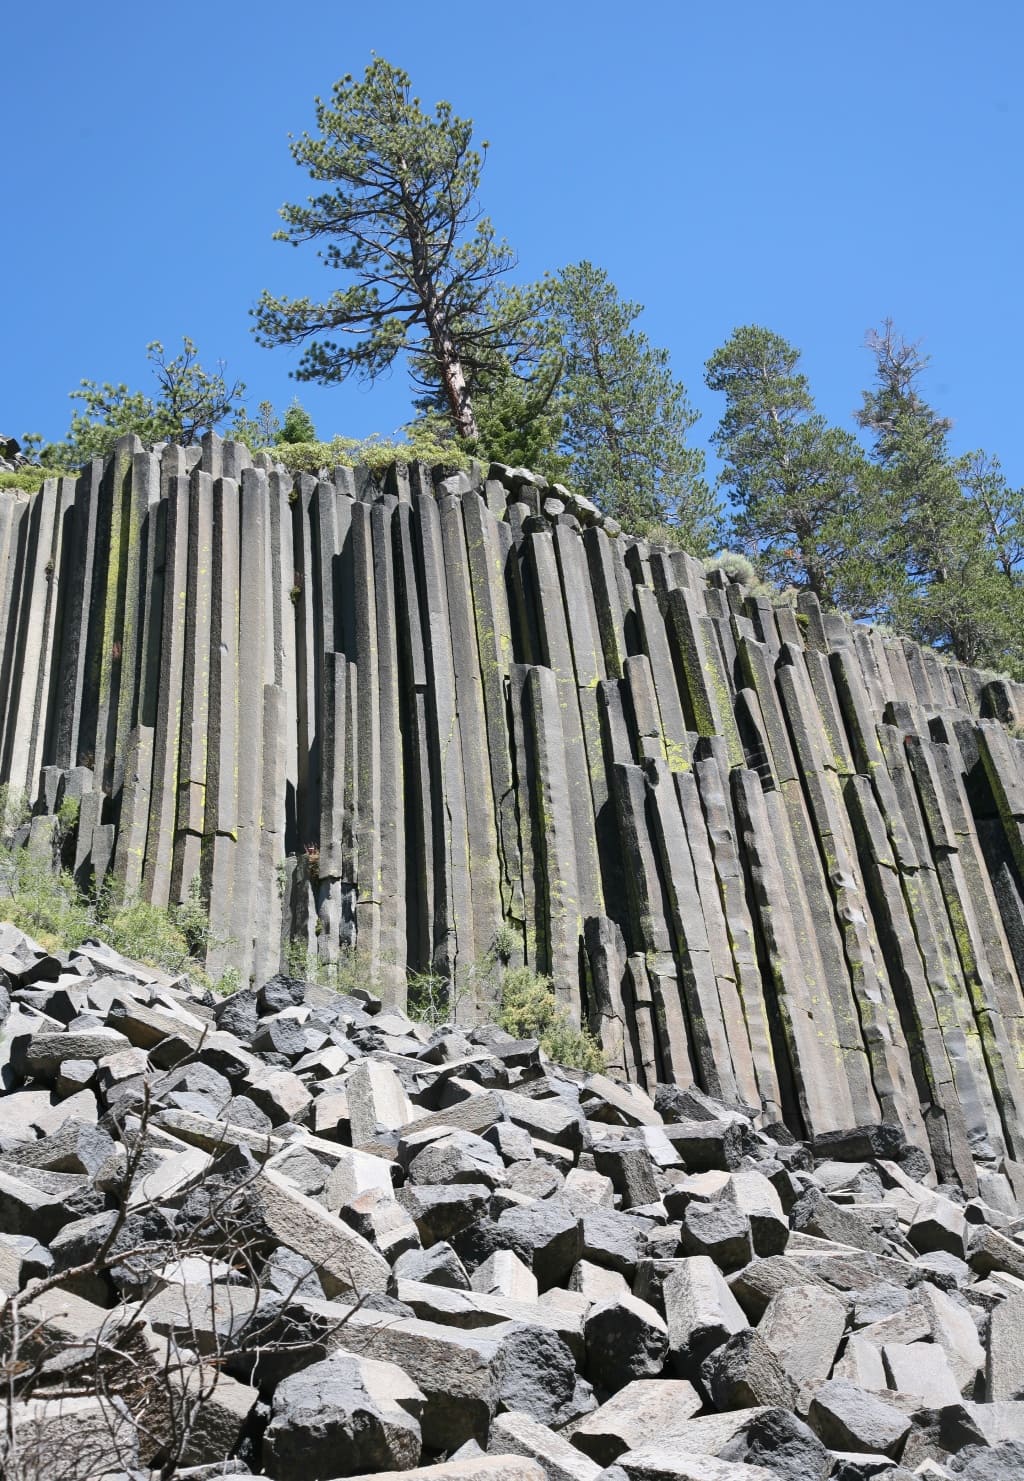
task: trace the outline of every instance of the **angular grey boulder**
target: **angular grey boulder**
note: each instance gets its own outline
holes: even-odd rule
[[[723,1277],[709,1257],[701,1255],[677,1261],[662,1287],[669,1337],[669,1348],[675,1371],[683,1376],[696,1374],[705,1358],[733,1334],[747,1328],[749,1323]]]
[[[749,1415],[718,1451],[719,1458],[730,1463],[764,1467],[781,1481],[826,1481],[832,1469],[832,1458],[825,1446],[806,1423],[788,1409],[768,1408]]]
[[[796,1384],[785,1370],[782,1363],[757,1330],[748,1328],[733,1335],[705,1359],[700,1369],[701,1381],[715,1408],[728,1410],[762,1406],[794,1408],[797,1397]]]
[[[422,1392],[396,1364],[340,1351],[281,1380],[273,1394],[271,1420],[264,1437],[264,1449],[276,1481],[321,1481],[370,1469],[403,1470],[418,1465],[422,1441],[419,1421],[426,1401]]]
[[[630,1383],[573,1427],[572,1443],[600,1465],[609,1466],[627,1450],[638,1448],[654,1435],[669,1440],[674,1426],[684,1422],[699,1412],[703,1402],[701,1397],[687,1380],[662,1378],[655,1380],[638,1380]]]
[[[491,1427],[488,1450],[496,1454],[516,1454],[535,1460],[542,1466],[548,1481],[597,1481],[601,1468],[561,1435],[522,1412],[511,1410],[497,1417]]]
[[[406,1251],[397,1258],[392,1268],[394,1279],[429,1283],[456,1289],[469,1289],[470,1281],[465,1269],[451,1245],[444,1240],[425,1249],[415,1249]]]
[[[884,1454],[897,1459],[911,1427],[911,1420],[897,1408],[845,1379],[833,1379],[821,1385],[815,1392],[809,1409],[808,1422],[825,1444],[837,1449]]]
[[[653,1378],[662,1371],[668,1354],[669,1336],[666,1323],[653,1307],[631,1295],[625,1294],[596,1304],[589,1310],[584,1323],[586,1350],[586,1376],[600,1393],[612,1394],[635,1380]]]
[[[758,1325],[759,1334],[777,1356],[783,1367],[797,1385],[823,1382],[828,1378],[846,1327],[846,1306],[834,1296],[812,1285],[797,1285],[780,1290],[770,1301]]]

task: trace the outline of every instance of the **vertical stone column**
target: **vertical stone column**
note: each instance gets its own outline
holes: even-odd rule
[[[921,953],[936,1015],[948,1047],[972,1154],[991,1157],[1002,1143],[1002,1131],[982,1046],[930,850],[926,828],[900,733],[890,726],[880,726],[878,730],[885,770],[872,773],[876,795],[901,867],[901,881]],[[899,827],[894,826],[893,810],[899,814]],[[883,774],[888,785],[878,786]]]
[[[420,495],[415,498],[416,532],[421,575],[424,646],[428,670],[427,716],[432,804],[434,877],[433,969],[455,980],[460,964],[465,971],[476,959],[479,953],[473,930],[471,878],[464,773],[456,697],[446,579],[438,504],[431,495]]]
[[[778,809],[770,812],[759,780],[754,772],[738,769],[732,772],[733,796],[752,903],[757,919],[774,990],[773,1003],[788,1051],[788,1070],[808,1135],[858,1124],[846,1068],[810,928],[788,847],[788,831]]]
[[[400,669],[400,704],[404,734],[403,777],[406,800],[407,838],[406,884],[407,892],[407,961],[417,970],[427,970],[432,962],[435,882],[434,851],[435,824],[433,811],[428,714],[428,673],[420,606],[420,586],[416,567],[414,514],[410,503],[401,500],[392,519],[396,600],[399,615],[398,646]]]
[[[318,730],[318,700],[322,634],[318,611],[320,594],[318,575],[320,564],[319,542],[320,528],[317,504],[317,479],[301,473],[292,491],[293,580],[288,593],[294,621],[296,758],[296,822],[300,849],[304,851],[316,845],[319,820],[320,742]]]
[[[556,1000],[578,1021],[580,1016],[579,966],[582,919],[576,864],[579,855],[574,834],[574,816],[562,722],[562,712],[557,679],[550,669],[534,665],[528,672],[524,688],[524,713],[529,727],[532,757],[533,846],[537,873],[537,910],[543,922],[545,950],[537,955],[553,978]]]
[[[281,685],[266,684],[262,696],[262,766],[258,866],[260,885],[260,928],[256,936],[254,952],[255,981],[261,984],[287,964],[286,947],[292,925],[285,904],[290,868],[286,855],[287,731],[287,697]]]
[[[135,455],[143,450],[140,438],[132,435],[118,439],[104,472],[96,531],[97,549],[93,569],[80,744],[90,748],[96,780],[109,792],[113,790],[121,687],[126,608],[137,555],[137,537],[133,537],[136,511],[133,506],[133,471]]]
[[[888,837],[870,777],[852,775],[844,783],[844,796],[853,824],[872,909],[909,1048],[929,1145],[940,1181],[968,1178],[975,1187],[976,1178],[955,1078],[954,1063],[934,1003],[911,912],[901,884],[900,868]]]
[[[625,688],[628,695],[633,745],[632,749],[639,760],[668,760],[649,660],[645,653],[628,657],[624,664]]]
[[[603,913],[603,901],[589,760],[580,707],[561,585],[552,536],[546,533],[534,533],[525,538],[530,574],[536,601],[535,612],[544,664],[552,671],[559,691],[563,734],[566,751],[567,782],[571,799],[577,854],[576,874],[582,911],[586,915]]]
[[[356,912],[359,950],[365,953],[372,972],[379,975],[381,942],[382,855],[381,850],[381,743],[380,666],[370,505],[355,501],[351,510],[352,580],[355,605],[355,662],[357,682],[357,714],[355,811],[357,819],[355,841],[356,871],[352,880],[358,887]]]
[[[695,847],[694,860],[704,890],[717,889],[733,967],[733,982],[742,1006],[756,1088],[753,1104],[760,1104],[769,1120],[782,1119],[782,1095],[773,1044],[772,1025],[766,1003],[753,920],[750,913],[734,815],[727,786],[714,756],[698,760],[693,772],[714,869],[709,871],[703,856],[699,864]],[[677,785],[692,845],[699,832],[689,796],[691,790],[685,778],[678,778]],[[708,906],[704,912],[708,919],[713,913]],[[723,966],[721,976],[727,977]]]
[[[54,537],[53,568],[50,577],[50,594],[45,621],[46,627],[43,642],[43,656],[39,695],[39,725],[28,767],[28,776],[37,776],[42,764],[53,763],[57,740],[57,724],[62,698],[59,687],[61,659],[60,642],[63,604],[65,593],[64,574],[69,562],[68,546],[73,522],[73,509],[76,490],[76,478],[68,476],[61,479]]]
[[[535,759],[529,731],[526,689],[531,666],[512,664],[509,677],[509,708],[511,720],[511,742],[524,900],[524,947],[526,964],[533,970],[545,970],[548,959],[547,934],[537,895],[543,895],[543,881],[539,874],[538,848],[538,814],[536,796]]]
[[[127,742],[125,756],[121,764],[123,779],[112,874],[122,888],[126,900],[138,899],[142,886],[151,797],[151,781],[153,770],[153,729],[141,726],[134,729]]]
[[[161,652],[165,595],[166,558],[166,507],[171,478],[177,476],[182,453],[179,448],[165,447],[152,453],[139,480],[140,488],[145,494],[146,506],[141,535],[140,566],[140,606],[136,696],[136,711],[139,723],[155,730],[160,700]]]
[[[592,594],[607,674],[612,678],[622,678],[623,664],[627,654],[624,606],[621,597],[613,550],[613,543],[600,527],[592,526],[584,532],[583,541],[587,556]]]
[[[1002,1125],[1011,1154],[1020,1161],[1024,1147],[1024,1094],[1020,1066],[1024,1058],[1021,1030],[1019,996],[1008,962],[1000,959],[1003,946],[1000,919],[976,865],[971,868],[971,834],[967,824],[967,814],[949,764],[948,750],[916,736],[905,737],[905,748],[928,831],[937,875],[994,1092],[1000,1109]]]
[[[97,458],[78,477],[69,531],[68,559],[63,578],[64,586],[60,641],[61,659],[59,669],[55,762],[66,768],[81,763],[79,748],[82,695],[85,676],[88,613],[96,551],[96,531],[103,466]]]
[[[666,757],[672,772],[683,772],[690,766],[690,751],[687,720],[684,715],[665,626],[658,600],[650,588],[640,587],[636,594],[638,615],[644,651],[650,663]]]
[[[636,1080],[638,1076],[634,1044],[635,1026],[634,1017],[624,992],[627,975],[627,960],[623,935],[616,922],[606,917],[589,917],[584,924],[584,937],[589,967],[589,982],[591,993],[589,1024],[600,1043],[606,1059],[607,1071],[615,1079]]]
[[[187,590],[182,675],[181,735],[177,784],[177,815],[171,889],[172,902],[186,901],[197,877],[201,877],[202,840],[206,827],[206,792],[208,757],[211,627],[213,592],[213,481],[209,472],[193,470],[189,482]]]
[[[656,1014],[651,983],[648,975],[646,954],[634,953],[628,957],[627,968],[637,1039],[637,1072],[639,1081],[650,1090],[658,1083],[670,1078],[672,1070],[661,1063],[657,1041]],[[683,1074],[677,1083],[684,1084],[690,1083]]]
[[[850,999],[848,991],[833,993],[838,1019],[846,1010],[851,1036],[859,1023],[859,1035],[870,1064],[872,1085],[884,1120],[900,1124],[915,1141],[924,1139],[915,1086],[898,1013],[882,965],[863,888],[855,847],[834,769],[828,766],[810,690],[803,673],[797,650],[784,648],[785,662],[776,673],[778,690],[800,772],[809,817],[820,855],[821,869],[831,891],[837,928],[841,937],[852,996],[852,1011],[845,1008]]]
[[[729,1045],[738,1096],[745,1104],[762,1107],[772,1120],[779,1115],[779,1098],[759,990],[754,996],[753,1023],[749,1023],[730,940],[730,929],[717,879],[712,847],[694,771],[675,774],[673,780],[693,865],[694,882],[708,943],[716,988]],[[767,1046],[763,1071],[757,1060]]]
[[[648,813],[649,796],[644,771],[638,766],[616,764],[613,773],[615,798],[630,910],[630,945],[646,954],[644,985],[649,994],[653,1027],[663,1076],[683,1084],[692,1082],[691,1045],[673,951],[673,933],[669,918],[669,908]]]
[[[12,791],[34,797],[36,789],[37,759],[41,732],[45,727],[43,701],[48,687],[49,635],[55,601],[56,565],[60,527],[60,493],[57,479],[48,479],[31,501],[27,515],[26,548],[17,622],[10,625],[5,634],[5,644],[14,649],[3,726],[3,772]]]
[[[486,727],[487,764],[490,773],[492,801],[496,819],[500,869],[501,910],[504,917],[524,927],[524,902],[521,858],[512,765],[507,692],[513,657],[511,624],[504,578],[506,555],[495,518],[479,495],[471,492],[463,496],[462,507],[469,563]]]
[[[190,499],[188,479],[184,475],[172,478],[162,508],[164,566],[159,673],[153,747],[153,775],[143,886],[147,899],[161,907],[170,903],[178,796],[184,671],[189,599],[189,519]]]
[[[207,961],[213,975],[219,975],[230,962],[234,951],[242,947],[233,937],[234,920],[232,906],[238,833],[239,633],[240,554],[238,485],[233,478],[223,477],[214,482],[213,569],[210,644],[210,688],[203,860],[204,895],[208,898],[211,940]]]
[[[253,970],[258,940],[268,932],[268,901],[276,891],[276,873],[268,873],[261,865],[260,855],[264,757],[264,685],[274,674],[268,671],[267,648],[268,607],[267,598],[270,520],[268,476],[263,469],[249,468],[242,470],[239,509],[238,658],[238,718],[236,758],[236,838],[234,880],[231,903],[230,937],[236,944],[233,960],[245,982]]]
[[[463,523],[461,498],[446,494],[438,502],[446,583],[455,694],[455,707],[464,780],[474,956],[462,965],[470,968],[481,967],[502,919],[497,828],[492,795],[487,782],[489,772],[487,723],[469,562]],[[488,975],[478,969],[467,980],[471,982],[473,1016],[480,1021],[494,1016],[495,1004],[489,998]]]
[[[159,456],[137,449],[132,455],[130,479],[123,506],[120,534],[120,562],[122,569],[118,594],[114,650],[119,656],[119,665],[111,680],[113,685],[111,722],[113,757],[112,793],[116,796],[121,790],[130,737],[139,722],[139,689],[145,651],[142,645],[145,614],[149,603],[148,567],[146,547],[150,528],[150,506],[159,496],[160,481]],[[138,765],[140,752],[136,746],[134,765]]]
[[[860,975],[871,969],[870,953],[841,903],[838,913],[829,888],[829,879],[838,876],[834,862],[818,853],[821,840],[813,826],[813,804],[808,803],[778,695],[773,665],[766,647],[744,637],[739,646],[741,663],[760,704],[780,796],[783,802],[793,851],[791,856],[808,907],[811,934],[831,1004],[833,1022],[854,1107],[855,1125],[879,1120],[880,1112],[896,1120],[892,1071],[885,1053],[891,1035],[884,1014],[876,1013],[867,988],[861,1001],[871,1016],[866,1038],[877,1052],[869,1063],[850,976],[851,956]],[[845,905],[851,904],[853,876],[837,871],[844,880]],[[808,757],[808,775],[814,776],[815,755]],[[825,834],[834,852],[835,842],[831,834]],[[840,929],[847,931],[846,952]],[[808,744],[809,731],[800,732]]]
[[[1010,737],[1002,725],[995,721],[982,721],[977,728],[980,755],[1009,848],[1020,873],[1024,877],[1024,746]]]
[[[405,786],[400,713],[400,679],[398,649],[398,598],[392,536],[392,525],[399,500],[391,494],[371,506],[371,529],[377,639],[377,675],[379,703],[380,839],[380,938],[381,984],[390,1001],[405,1006],[407,990]]]
[[[565,525],[555,525],[553,536],[571,656],[571,675],[575,676],[576,700],[579,711],[590,791],[590,807],[594,822],[594,844],[597,855],[597,886],[600,909],[604,909],[606,890],[615,886],[617,853],[615,842],[614,812],[601,736],[601,719],[598,700],[598,686],[607,676],[585,551],[579,533]]]
[[[670,767],[664,762],[651,761],[645,767],[653,837],[665,887],[679,974],[679,985],[686,1008],[687,1037],[700,1083],[708,1092],[732,1103],[742,1098],[733,1059],[731,1036],[741,1048],[740,1023],[734,1021],[732,1037],[727,1030],[688,839]]]
[[[726,739],[732,763],[738,765],[744,760],[733,718],[728,685],[716,647],[709,650],[698,604],[699,598],[691,589],[677,588],[668,594],[668,615],[687,687],[688,711],[699,734],[705,736],[724,735]]]

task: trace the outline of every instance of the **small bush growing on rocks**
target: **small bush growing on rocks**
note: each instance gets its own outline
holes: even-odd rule
[[[560,1064],[590,1072],[602,1071],[605,1066],[604,1054],[596,1040],[587,1029],[576,1027],[566,1012],[558,1007],[550,978],[536,973],[526,966],[507,971],[503,980],[499,1022],[500,1026],[516,1038],[536,1038],[549,1058]]]
[[[73,950],[89,939],[98,939],[125,956],[170,973],[186,972],[202,985],[220,993],[234,991],[240,984],[238,972],[229,972],[219,981],[210,980],[201,961],[211,940],[207,914],[195,881],[186,903],[168,908],[158,907],[138,898],[127,898],[108,881],[93,899],[82,894],[69,872],[54,868],[50,859],[20,846],[0,846],[0,918],[29,933],[52,951]]]
[[[731,581],[747,587],[756,587],[759,583],[760,579],[754,565],[747,556],[739,552],[725,550],[704,562],[705,571],[721,570]]]
[[[451,983],[443,974],[429,971],[408,973],[407,1009],[409,1016],[413,1021],[436,1027],[452,1022],[457,1012],[457,1004],[452,1000]]]
[[[171,972],[178,972],[185,969],[191,958],[189,943],[182,928],[171,912],[138,898],[114,904],[102,913],[103,938],[118,952]]]
[[[68,873],[54,871],[49,860],[20,847],[0,850],[0,918],[35,936],[49,949],[74,948],[96,931],[94,916]]]
[[[522,946],[520,933],[507,923],[503,922],[496,931],[491,948],[491,955],[496,961],[507,964]]]

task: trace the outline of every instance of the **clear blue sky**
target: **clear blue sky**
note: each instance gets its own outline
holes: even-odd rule
[[[931,354],[930,399],[955,420],[955,445],[998,452],[1011,479],[1024,482],[1022,228],[1024,10],[1016,0],[647,0],[552,0],[460,6],[315,0],[207,0],[152,6],[108,0],[91,5],[17,5],[4,20],[3,277],[0,431],[62,436],[71,414],[67,394],[83,376],[149,388],[145,343],[159,337],[173,350],[185,333],[249,384],[251,405],[267,397],[283,408],[298,391],[322,434],[390,432],[409,416],[408,382],[400,370],[371,388],[299,386],[287,377],[297,355],[255,346],[247,313],[261,291],[326,294],[334,277],[311,252],[272,242],[280,203],[305,196],[309,184],[288,153],[287,135],[313,126],[313,98],[346,72],[361,73],[374,50],[408,70],[424,104],[444,96],[492,143],[481,190],[485,208],[519,252],[522,281],[586,256],[605,268],[624,295],[646,305],[642,326],[662,346],[704,415],[694,434],[703,442],[716,424],[719,400],[702,386],[702,363],[738,323],[760,321],[798,344],[821,409],[846,425],[871,372],[863,334],[886,315]]]

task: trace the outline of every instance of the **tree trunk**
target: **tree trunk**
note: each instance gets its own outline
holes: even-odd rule
[[[457,347],[448,328],[430,267],[424,233],[416,212],[403,188],[403,207],[412,262],[413,281],[423,309],[424,319],[440,374],[445,396],[456,430],[461,437],[475,439],[479,434],[466,379]]]
[[[435,344],[446,398],[459,435],[465,438],[476,439],[479,433],[463,369],[455,347],[448,336],[440,332],[441,345]],[[427,321],[434,340],[434,330]]]

